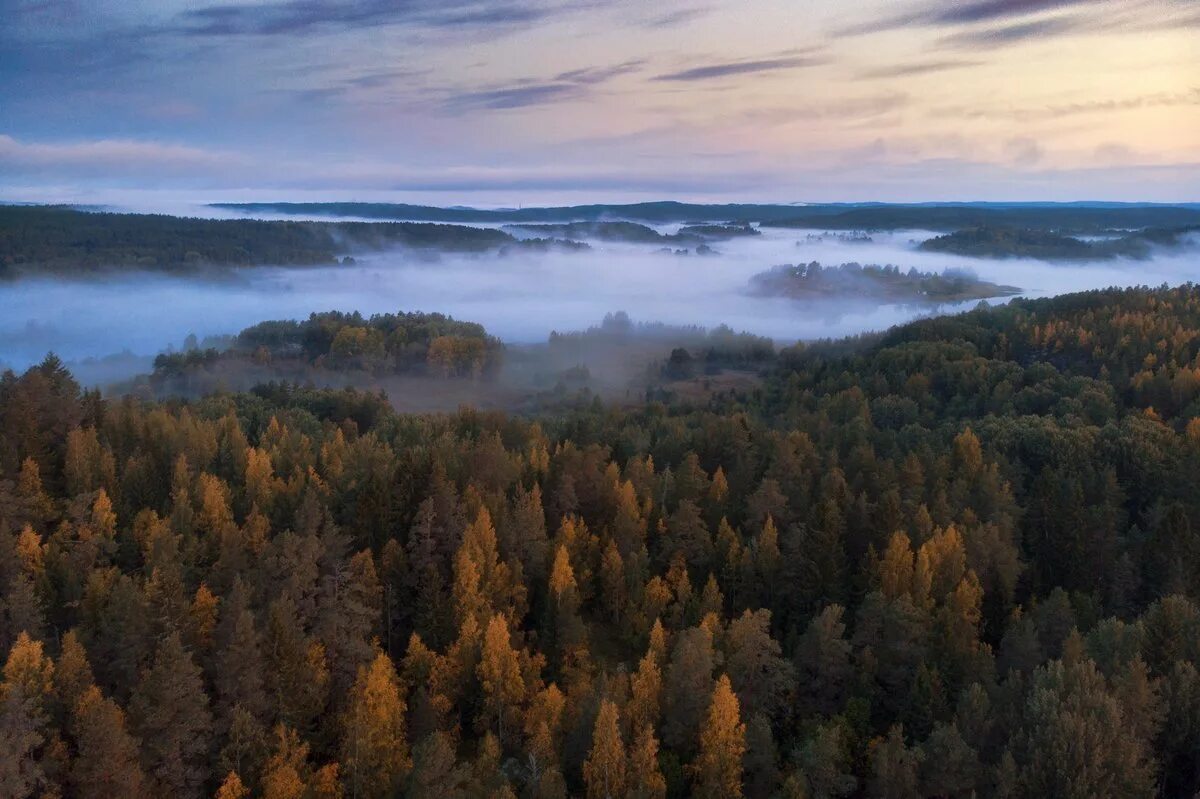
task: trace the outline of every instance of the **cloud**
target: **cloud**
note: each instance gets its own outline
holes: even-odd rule
[[[947,59],[915,62],[904,64],[896,64],[860,71],[855,77],[859,79],[870,80],[903,77],[913,77],[927,74],[931,74],[984,65],[985,61],[958,59]]]
[[[795,55],[757,60],[746,60],[715,63],[656,76],[654,81],[678,81],[682,82],[701,81],[740,75],[762,73],[810,67],[827,63],[829,59],[818,55]]]
[[[582,84],[598,84],[619,76],[638,71],[646,64],[645,59],[636,59],[605,67],[593,67],[573,70],[561,73],[554,79],[557,81],[565,81]]]
[[[131,186],[142,192],[168,192],[188,203],[205,194],[217,201],[235,195],[268,200],[280,194],[321,199],[372,196],[395,200],[398,195],[440,197],[438,203],[487,196],[502,204],[521,194],[587,197],[587,201],[636,194],[641,198],[722,197],[761,201],[773,198],[828,200],[1028,199],[1131,198],[1171,201],[1193,200],[1200,164],[1186,162],[1149,164],[1128,158],[1117,164],[1117,149],[1093,160],[1093,167],[1053,169],[1039,162],[1034,168],[1013,169],[1011,164],[979,162],[958,158],[896,160],[904,153],[879,140],[856,153],[846,149],[823,158],[774,159],[769,162],[736,159],[724,164],[713,161],[700,168],[680,169],[678,160],[652,164],[607,159],[602,163],[524,163],[501,167],[476,164],[410,166],[403,163],[359,157],[341,161],[306,158],[299,154],[273,154],[269,157],[142,141],[106,140],[60,144],[25,142],[0,134],[0,198],[19,201],[41,197],[64,203]],[[796,198],[797,186],[807,186],[820,196]]]
[[[694,7],[681,9],[649,18],[643,23],[643,27],[650,28],[666,28],[675,27],[692,21],[710,13],[711,8],[705,7]]]
[[[950,31],[937,42],[944,47],[971,49],[982,47],[993,48],[1070,34],[1121,31],[1129,33],[1159,30],[1185,29],[1200,26],[1200,16],[1188,3],[1171,0],[959,0],[955,2],[934,2],[923,0],[908,11],[843,27],[834,32],[836,36],[845,37],[918,28],[942,29]]]
[[[842,99],[821,103],[798,104],[785,108],[757,110],[743,115],[742,119],[756,123],[781,124],[810,120],[846,120],[869,119],[906,107],[910,102],[909,96],[900,92],[882,95]]]
[[[110,139],[63,143],[33,143],[21,141],[0,133],[0,170],[11,174],[34,173],[109,174],[114,173],[152,175],[167,171],[175,173],[243,165],[249,162],[239,155],[186,146],[134,140]]]
[[[328,84],[294,89],[269,89],[267,93],[280,93],[292,96],[303,103],[342,99],[354,93],[366,93],[393,88],[402,82],[407,86],[411,86],[414,80],[430,75],[433,71],[429,69],[415,69],[398,68],[389,70],[369,71],[332,80]]]
[[[491,89],[458,93],[443,100],[443,108],[453,111],[463,111],[481,109],[508,109],[547,104],[580,98],[585,92],[585,85],[571,82],[556,82],[539,84],[517,85]]]
[[[372,89],[384,87],[402,79],[408,80],[416,77],[430,74],[431,70],[427,69],[394,69],[380,71],[368,72],[348,78],[342,83],[347,87],[362,89]]]
[[[1006,142],[1004,150],[1010,161],[1015,165],[1023,167],[1031,166],[1041,161],[1043,154],[1041,146],[1033,139],[1026,137],[1017,137]]]
[[[482,109],[500,110],[551,104],[577,100],[589,95],[593,88],[621,76],[635,72],[642,68],[644,61],[637,59],[613,65],[582,68],[563,72],[546,81],[525,80],[509,84],[449,93],[440,103],[441,109],[456,113]]]
[[[281,155],[271,158],[256,158],[249,154],[133,140],[103,140],[62,143],[24,142],[0,133],[0,174],[11,187],[19,177],[45,187],[52,180],[78,185],[115,186],[134,184],[141,188],[231,189],[248,187],[292,191],[335,191],[344,190],[457,192],[498,191],[649,191],[666,195],[718,191],[723,187],[749,188],[767,178],[764,172],[737,169],[703,172],[682,172],[669,163],[656,171],[621,163],[564,166],[557,163],[504,166],[466,165],[414,167],[399,163],[358,158],[347,161],[318,161]],[[22,199],[8,190],[9,199]]]
[[[960,2],[940,4],[930,12],[936,22],[942,24],[959,24],[987,22],[1046,12],[1057,11],[1080,7],[1094,7],[1106,4],[1110,0],[974,0],[974,2]]]
[[[268,35],[301,35],[327,29],[353,29],[403,23],[429,27],[504,27],[535,22],[571,7],[571,3],[551,3],[540,0],[334,0],[286,0],[265,4],[230,4],[193,9],[183,13],[180,20],[180,32],[195,36]]]
[[[1161,92],[1129,97],[1047,105],[1039,107],[1020,108],[987,106],[978,108],[955,107],[938,109],[930,113],[936,116],[976,119],[1003,119],[1024,122],[1089,114],[1117,112],[1153,108],[1164,108],[1184,106],[1200,106],[1200,86],[1184,92]]]
[[[842,37],[889,31],[914,26],[936,27],[974,25],[982,23],[992,23],[1051,12],[1061,12],[1084,6],[1098,6],[1108,4],[1113,0],[973,0],[966,2],[959,0],[955,2],[925,2],[910,11],[844,27],[835,32]]]
[[[940,43],[960,48],[971,49],[981,47],[1000,47],[1029,40],[1044,39],[1084,28],[1081,21],[1074,17],[1056,17],[996,27],[987,27],[959,32],[942,38]]]

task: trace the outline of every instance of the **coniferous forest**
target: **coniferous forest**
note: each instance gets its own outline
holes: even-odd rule
[[[1185,797],[1200,791],[1200,465],[1200,287],[1085,292],[915,322],[878,335],[785,348],[769,358],[757,385],[684,400],[665,390],[623,406],[582,397],[528,416],[470,410],[438,415],[400,415],[378,393],[275,385],[187,401],[105,397],[82,389],[56,358],[0,380],[0,795],[7,797],[538,797]]]

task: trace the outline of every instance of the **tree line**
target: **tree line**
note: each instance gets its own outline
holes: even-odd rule
[[[0,278],[44,273],[65,274],[92,273],[115,269],[137,269],[157,271],[192,271],[210,267],[231,267],[269,265],[298,266],[330,265],[353,260],[344,254],[370,252],[403,247],[458,252],[483,252],[521,244],[503,231],[458,225],[399,222],[377,223],[284,221],[186,218],[163,215],[92,212],[52,206],[0,206]]]

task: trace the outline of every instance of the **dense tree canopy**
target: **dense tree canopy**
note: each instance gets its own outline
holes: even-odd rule
[[[380,396],[349,390],[271,390],[157,402],[85,393],[55,359],[0,379],[0,788],[2,796],[618,796],[1177,797],[1200,791],[1200,523],[1200,288],[1093,292],[916,322],[878,336],[789,348],[766,360],[758,388],[618,405],[582,402],[529,418],[467,409],[429,417],[395,413]]]
[[[405,247],[460,252],[476,252],[522,246],[516,239],[500,230],[456,225],[402,222],[383,223],[280,221],[190,218],[161,215],[89,212],[63,207],[0,206],[0,276],[24,273],[86,273],[113,269],[192,270],[206,266],[309,265],[336,264],[346,254]]]

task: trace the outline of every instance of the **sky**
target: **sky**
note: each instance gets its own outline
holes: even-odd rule
[[[1200,201],[1200,3],[1195,0],[554,0],[201,0],[0,0],[0,200],[155,203],[232,200],[379,200],[484,206],[663,199],[773,202],[1003,200]]]

